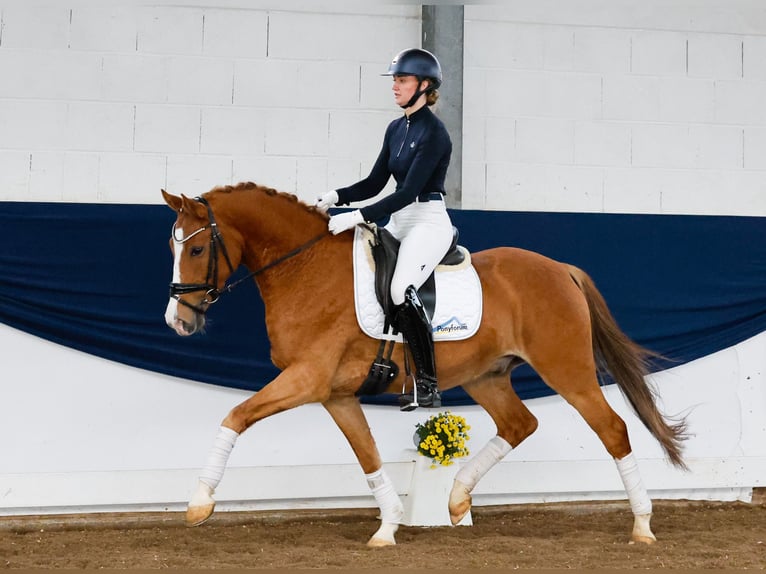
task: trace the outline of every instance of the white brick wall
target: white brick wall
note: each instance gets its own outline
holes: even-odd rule
[[[311,199],[324,190],[353,182],[367,173],[379,150],[385,125],[399,113],[392,101],[389,79],[381,76],[394,52],[420,42],[420,5],[330,3],[322,11],[278,2],[198,1],[157,3],[49,2],[44,7],[21,0],[0,2],[0,200],[160,202],[159,187],[195,195],[214,185],[250,179]],[[465,6],[463,177],[463,207],[481,209],[766,215],[766,65],[766,13],[752,0],[613,0],[607,7],[600,0],[510,0],[501,4]]]
[[[365,175],[378,153],[385,124],[398,115],[390,91],[390,80],[381,76],[394,53],[403,47],[419,44],[421,10],[416,6],[334,6],[324,12],[303,8],[286,9],[281,2],[259,2],[254,10],[248,2],[110,3],[87,0],[41,4],[10,0],[0,3],[0,200],[161,203],[160,187],[193,195],[217,185],[250,179],[312,199],[330,187],[348,184]]]
[[[614,0],[608,6],[595,0],[525,2],[514,0],[500,4],[466,6],[465,126],[463,180],[463,206],[468,208],[533,210],[766,215],[766,130],[766,14],[759,3],[746,0],[702,0],[698,2]]]

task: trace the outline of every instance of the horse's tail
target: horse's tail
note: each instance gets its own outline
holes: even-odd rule
[[[687,468],[682,458],[681,444],[686,437],[686,424],[683,418],[670,424],[665,419],[656,406],[656,391],[646,383],[645,377],[648,373],[649,360],[659,355],[635,343],[619,328],[604,299],[591,278],[583,270],[569,265],[570,274],[585,296],[590,311],[593,350],[599,372],[610,374],[643,424],[659,442],[672,463],[681,468]]]

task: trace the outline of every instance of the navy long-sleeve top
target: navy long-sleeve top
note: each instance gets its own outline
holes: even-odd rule
[[[372,222],[388,216],[413,202],[419,196],[435,192],[445,194],[444,183],[452,149],[451,139],[443,123],[426,105],[409,116],[403,116],[391,122],[386,130],[382,149],[368,177],[350,186],[338,189],[339,205],[344,205],[372,197],[382,191],[392,174],[396,182],[395,191],[386,197],[360,210],[365,221]]]

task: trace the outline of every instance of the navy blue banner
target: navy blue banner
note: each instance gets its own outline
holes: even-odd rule
[[[165,325],[163,317],[173,265],[167,241],[175,214],[165,206],[0,202],[3,239],[0,251],[0,322],[66,346],[129,365],[207,383],[257,391],[278,373],[270,361],[261,300],[255,284],[248,282],[225,296],[209,311],[207,333],[198,337],[180,338]],[[766,217],[632,215],[461,211],[451,210],[451,218],[460,231],[460,243],[472,251],[503,245],[526,248],[581,267],[592,276],[623,330],[637,342],[668,357],[672,366],[705,356],[766,331]],[[552,394],[530,368],[514,370],[513,384],[522,399]],[[445,405],[470,404],[470,400],[460,388],[445,393]],[[364,399],[375,404],[395,404],[393,395]]]

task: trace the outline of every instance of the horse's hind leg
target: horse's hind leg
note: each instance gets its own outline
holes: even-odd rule
[[[504,372],[492,376],[488,376],[464,386],[464,390],[480,405],[486,410],[496,424],[497,434],[477,453],[463,465],[456,475],[449,499],[450,518],[453,525],[458,524],[471,508],[472,499],[470,494],[480,479],[512,450],[537,429],[537,420],[521,401],[511,386],[508,373]]]
[[[650,528],[652,504],[642,480],[637,463],[633,455],[625,422],[614,411],[606,400],[596,377],[595,366],[586,361],[586,366],[579,368],[572,367],[579,362],[570,357],[568,363],[566,358],[561,358],[557,364],[543,367],[535,366],[536,370],[549,386],[555,390],[576,409],[597,435],[609,453],[614,459],[629,500],[634,516],[634,524],[630,542],[654,543],[656,539]]]
[[[353,450],[365,474],[366,479],[380,509],[381,526],[366,544],[371,547],[389,546],[396,544],[394,536],[404,512],[402,504],[395,490],[392,482],[383,469],[378,451],[362,409],[357,398],[352,396],[345,396],[330,399],[323,404],[347,439]]]

